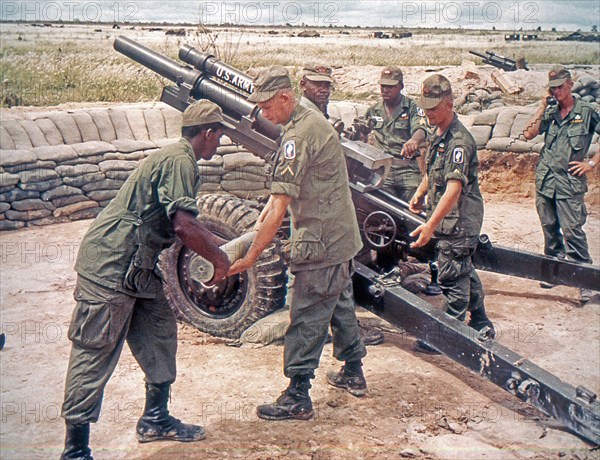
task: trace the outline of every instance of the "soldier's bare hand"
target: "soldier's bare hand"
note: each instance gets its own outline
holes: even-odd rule
[[[401,151],[401,156],[408,158],[412,158],[418,150],[419,145],[416,141],[411,139],[405,143]]]
[[[423,209],[424,199],[419,197],[415,194],[411,199],[409,203],[409,210],[412,212],[416,214],[420,214],[421,213]]]
[[[410,248],[416,248],[424,246],[430,241],[433,234],[433,230],[429,228],[428,224],[422,224],[409,235],[412,237],[417,237],[417,240],[410,244]]]
[[[219,258],[216,263],[213,263],[214,270],[214,274],[209,284],[212,285],[217,283],[225,278],[228,274],[230,267],[230,263],[225,253],[223,253],[223,257]]]
[[[586,174],[592,170],[593,169],[591,165],[586,162],[582,162],[574,161],[569,163],[569,173],[575,176],[582,176]]]
[[[232,264],[228,271],[227,276],[232,276],[239,273],[246,271],[254,264],[254,261],[251,261],[245,258],[241,258],[243,259],[239,259]]]

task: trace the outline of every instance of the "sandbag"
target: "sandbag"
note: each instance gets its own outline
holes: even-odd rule
[[[153,140],[158,139],[163,139],[167,137],[166,132],[165,122],[160,109],[155,108],[151,109],[143,110],[143,114],[148,132],[149,134],[149,138]]]
[[[265,161],[251,153],[247,152],[240,152],[238,153],[234,153],[223,156],[223,167],[227,170],[236,170],[243,167],[248,166],[263,166],[265,163]]]
[[[48,144],[52,146],[59,145],[63,145],[64,141],[63,137],[61,133],[55,124],[51,119],[45,117],[34,120],[38,127],[43,133]]]
[[[124,110],[116,109],[117,110],[109,109],[108,112],[109,117],[115,130],[117,140],[135,140],[135,137],[132,131],[126,114]]]
[[[117,138],[115,129],[110,118],[109,114],[104,110],[90,110],[88,112],[97,128],[101,141],[108,142],[112,142]]]
[[[44,134],[33,120],[22,120],[21,125],[26,132],[29,137],[31,143],[33,147],[48,146],[49,144],[46,139]]]
[[[502,138],[509,137],[514,120],[517,115],[518,111],[517,109],[507,109],[499,112],[493,131],[492,138]]]
[[[90,114],[84,111],[77,111],[73,113],[73,118],[80,132],[83,142],[100,141],[100,135],[98,129],[93,120]]]
[[[54,122],[61,134],[65,144],[74,144],[82,142],[81,134],[75,121],[70,114],[62,112],[50,112],[47,117]]]
[[[492,131],[492,126],[483,125],[479,126],[470,126],[469,131],[473,137],[478,148],[485,147],[485,146],[490,138]]]

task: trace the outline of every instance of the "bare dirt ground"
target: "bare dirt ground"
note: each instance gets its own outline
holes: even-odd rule
[[[91,442],[95,459],[161,459],[210,458],[275,459],[279,458],[328,459],[446,458],[451,459],[600,458],[599,452],[525,404],[447,358],[417,355],[413,350],[413,338],[387,327],[385,344],[370,348],[364,365],[370,392],[360,399],[326,384],[325,373],[338,367],[327,344],[311,393],[317,412],[312,421],[265,422],[255,417],[255,405],[272,401],[287,384],[282,374],[282,346],[274,345],[261,348],[234,348],[224,341],[203,334],[186,325],[181,325],[178,359],[178,378],[173,388],[171,408],[176,417],[204,425],[208,436],[203,442],[186,444],[160,442],[142,445],[135,440],[135,425],[144,404],[143,375],[127,348],[106,390],[101,420],[92,427]],[[65,425],[59,415],[69,348],[67,328],[73,306],[72,292],[76,279],[72,268],[79,242],[90,221],[70,223],[0,234],[2,269],[0,279],[1,323],[8,340],[0,354],[1,382],[0,458],[16,460],[58,458],[62,448]],[[482,272],[490,315],[496,325],[500,342],[575,386],[582,385],[600,393],[600,305],[577,308],[577,289],[561,287],[543,291],[535,282]],[[502,194],[487,194],[485,230],[495,242],[540,252],[542,240],[532,198],[523,193]],[[596,207],[590,206],[590,218],[586,228],[595,261],[600,259],[600,216]],[[496,180],[483,188],[498,188]],[[507,173],[503,179],[506,183],[515,178]]]

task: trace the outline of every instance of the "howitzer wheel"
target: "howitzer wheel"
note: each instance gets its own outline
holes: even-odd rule
[[[165,280],[165,294],[177,317],[204,332],[217,336],[229,338],[239,338],[242,332],[258,320],[284,306],[287,278],[286,272],[287,268],[282,255],[282,246],[280,240],[275,240],[263,253],[254,266],[246,272],[227,278],[214,286],[207,287],[198,281],[194,271],[202,265],[199,256],[178,241],[162,253],[159,265]],[[224,239],[231,240],[251,230],[259,215],[259,211],[250,207],[242,200],[230,195],[205,195],[198,199],[201,220],[209,230]]]
[[[394,242],[397,232],[397,227],[395,221],[388,213],[381,211],[377,211],[368,215],[364,221],[362,227],[365,240],[368,246],[372,249],[379,249],[386,248]]]

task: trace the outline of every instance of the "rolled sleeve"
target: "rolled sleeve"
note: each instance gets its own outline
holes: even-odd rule
[[[271,186],[271,194],[281,194],[289,196],[294,199],[298,199],[300,192],[300,187],[294,184],[285,182],[273,182]]]
[[[458,180],[462,182],[463,187],[467,187],[466,186],[468,182],[467,176],[461,171],[457,168],[455,168],[455,169],[445,175],[445,181],[447,182],[450,180]]]
[[[196,194],[198,178],[197,171],[197,167],[192,163],[191,159],[183,157],[176,157],[167,162],[161,172],[161,176],[157,186],[157,190],[159,201],[164,208],[168,217],[171,218],[176,211],[181,210],[191,213],[196,216],[200,213],[196,204]]]

